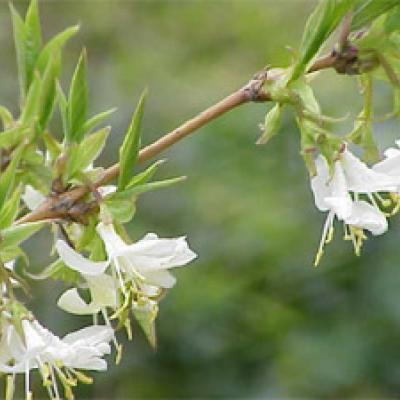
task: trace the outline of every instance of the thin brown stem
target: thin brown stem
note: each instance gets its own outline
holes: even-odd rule
[[[266,102],[271,100],[270,96],[263,88],[264,83],[267,78],[267,71],[262,71],[253,77],[246,85],[217,103],[185,122],[177,128],[161,137],[160,139],[140,150],[138,157],[138,163],[144,162],[156,156],[174,144],[207,124],[211,121],[228,112],[244,104],[251,102]],[[17,220],[16,224],[31,222],[49,219],[61,219],[68,216],[68,211],[73,205],[76,202],[87,194],[91,190],[86,186],[77,186],[64,193],[49,197],[40,207]],[[101,186],[109,182],[118,176],[119,172],[119,164],[117,163],[105,170],[102,175],[93,185],[96,188]],[[332,67],[335,61],[335,57],[331,54],[317,59],[314,65],[310,68],[309,72],[313,72]]]

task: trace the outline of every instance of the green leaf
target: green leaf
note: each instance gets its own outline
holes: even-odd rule
[[[64,135],[66,139],[68,136],[68,106],[68,102],[65,95],[59,82],[57,82],[56,87],[57,96],[62,123]]]
[[[4,129],[8,129],[11,124],[13,123],[14,119],[12,114],[6,107],[2,106],[0,106],[0,119],[2,120],[3,128]]]
[[[315,57],[324,43],[339,24],[344,16],[350,11],[354,4],[355,0],[321,0],[318,4],[313,12],[308,19],[302,39],[299,51],[299,58],[293,69],[291,80],[295,80],[308,69],[310,61]]]
[[[257,141],[256,144],[266,144],[271,138],[277,134],[281,124],[282,107],[280,103],[276,103],[276,104],[273,108],[269,110],[265,117],[263,134],[261,136]]]
[[[400,5],[395,8],[393,8],[391,13],[388,16],[385,22],[385,31],[388,33],[392,33],[398,31],[400,31]]]
[[[12,156],[11,161],[4,172],[0,176],[0,207],[2,207],[9,194],[13,191],[16,174],[17,167],[19,163],[23,149],[23,145],[13,152]]]
[[[399,5],[399,0],[359,0],[356,8],[354,12],[351,29],[353,30],[357,30],[365,26],[377,18],[381,15],[390,10],[394,7]]]
[[[150,302],[146,300],[139,299],[138,301],[133,304],[132,310],[135,317],[143,331],[152,348],[156,348],[156,339],[155,320],[157,316],[158,312],[158,306],[156,302]]]
[[[25,104],[20,117],[20,123],[27,125],[32,124],[37,117],[38,111],[40,104],[41,84],[41,80],[38,74],[36,74],[31,85],[30,85]]]
[[[13,260],[14,260],[18,257],[22,257],[27,265],[29,262],[29,260],[27,256],[22,249],[16,246],[12,247],[8,247],[4,249],[1,249],[0,254],[0,258],[3,262],[7,262]]]
[[[42,138],[51,160],[52,161],[56,160],[59,155],[60,155],[62,151],[62,147],[60,143],[50,134],[48,132],[44,132],[42,136]]]
[[[0,148],[11,147],[16,145],[20,143],[23,137],[24,137],[28,134],[29,130],[28,128],[21,126],[17,126],[19,127],[12,128],[7,130],[0,133]]]
[[[50,278],[56,280],[61,280],[70,283],[74,283],[78,282],[80,278],[80,274],[76,271],[73,270],[64,264],[64,263],[60,258],[52,263],[41,272],[37,274],[35,274],[25,271],[25,274],[29,277],[34,280],[44,280]]]
[[[17,217],[19,209],[21,193],[21,189],[17,188],[12,195],[4,204],[0,211],[0,229],[3,229],[11,225]]]
[[[301,102],[300,106],[314,114],[320,114],[321,112],[320,106],[314,94],[313,90],[310,85],[303,80],[299,80],[291,83],[290,87],[297,95]]]
[[[110,127],[106,127],[94,133],[85,138],[79,145],[73,144],[70,148],[69,158],[67,164],[67,174],[70,178],[75,172],[81,172],[91,164],[99,155],[103,149],[107,138],[110,132]]]
[[[131,177],[139,150],[140,144],[140,129],[143,115],[145,99],[148,92],[144,91],[141,97],[134,113],[129,127],[119,152],[120,173],[118,179],[118,190],[123,190],[127,185]]]
[[[45,226],[45,222],[31,222],[33,223],[19,224],[21,225],[12,226],[1,231],[0,250],[7,249],[5,248],[18,246],[21,243],[26,240],[44,226]]]
[[[11,3],[10,8],[12,20],[15,47],[16,49],[17,62],[19,82],[21,97],[21,104],[24,101],[27,90],[26,91],[27,83],[27,72],[25,56],[25,41],[26,39],[25,26],[24,22],[18,13],[15,9]]]
[[[43,78],[41,84],[41,89],[38,120],[39,127],[42,131],[45,129],[48,122],[52,114],[56,98],[56,82],[60,69],[61,62],[61,58],[60,54],[54,54],[52,59],[49,62],[44,72]]]
[[[39,71],[43,72],[54,54],[58,54],[61,50],[65,43],[74,35],[79,31],[79,26],[77,25],[68,28],[65,30],[59,33],[50,40],[44,47],[40,53],[38,57],[37,63],[37,67]]]
[[[83,129],[85,133],[89,133],[93,128],[105,119],[114,112],[115,112],[116,108],[113,108],[106,111],[100,113],[94,116],[85,122]]]
[[[84,133],[83,127],[86,120],[88,96],[88,91],[86,79],[86,51],[83,49],[71,81],[68,101],[67,114],[68,127],[67,134],[67,141],[79,143],[83,137]]]
[[[36,62],[39,54],[42,43],[41,31],[40,24],[38,7],[37,0],[31,0],[30,4],[28,8],[25,20],[25,53],[26,75],[26,86],[25,88],[27,92],[30,86],[30,85],[33,80]]]
[[[122,223],[126,223],[132,220],[136,210],[135,204],[132,200],[128,200],[120,199],[112,200],[104,199],[104,205],[105,205],[115,221]]]
[[[168,187],[174,184],[181,182],[187,178],[183,176],[180,177],[158,181],[148,183],[131,187],[123,191],[114,193],[110,195],[109,199],[115,200],[120,199],[130,199],[134,198],[139,195],[147,192],[159,189]]]
[[[131,179],[126,187],[126,189],[128,189],[134,186],[140,185],[146,183],[151,179],[158,169],[160,165],[164,163],[166,161],[164,160],[158,160],[149,167],[144,171],[136,175]]]

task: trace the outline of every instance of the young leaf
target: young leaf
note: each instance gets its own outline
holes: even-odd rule
[[[174,184],[181,182],[187,178],[183,176],[180,177],[158,181],[148,183],[131,187],[123,191],[114,193],[108,197],[110,200],[125,199],[131,199],[136,197],[141,194],[146,192],[168,187]]]
[[[107,138],[110,131],[110,127],[106,127],[94,133],[87,137],[78,145],[75,144],[76,147],[70,147],[73,149],[70,155],[67,166],[67,174],[70,178],[75,172],[81,172],[91,164],[99,155],[104,147]]]
[[[139,299],[133,306],[132,310],[135,317],[143,331],[152,348],[156,348],[156,339],[155,320],[158,313],[158,307],[157,303],[152,301]]]
[[[76,283],[79,281],[80,275],[78,272],[73,270],[64,264],[64,262],[60,259],[58,259],[52,263],[41,272],[37,274],[30,273],[28,270],[24,272],[27,276],[34,280],[44,280],[50,278],[56,280],[61,280],[65,282],[72,283]]]
[[[141,97],[134,113],[129,127],[119,152],[120,173],[118,179],[118,190],[123,190],[129,182],[136,160],[140,145],[140,131],[144,108],[144,104],[147,93],[145,90],[141,96]]]
[[[112,200],[105,199],[104,204],[113,217],[113,220],[117,221],[121,223],[126,223],[132,220],[133,217],[136,210],[135,204],[132,200],[128,200],[120,199]]]
[[[57,98],[59,106],[59,109],[61,117],[64,135],[67,139],[69,137],[68,130],[68,102],[63,91],[61,86],[59,82],[57,82],[56,86]]]
[[[23,145],[13,152],[12,156],[11,161],[4,172],[0,176],[0,207],[2,207],[5,201],[9,195],[12,191],[14,186],[16,171],[18,165],[23,151],[24,150]]]
[[[60,53],[56,54],[53,54],[53,56],[50,60],[44,72],[42,81],[41,86],[41,91],[39,109],[39,114],[38,119],[39,127],[43,132],[50,118],[53,111],[54,105],[56,98],[56,80],[60,70],[61,58]]]
[[[259,139],[257,140],[256,144],[264,144],[268,142],[271,138],[277,134],[281,123],[282,106],[277,102],[276,105],[265,115],[264,129],[263,133]]]
[[[0,250],[5,249],[9,247],[14,247],[18,245],[27,239],[35,233],[45,225],[45,222],[34,222],[18,225],[12,226],[3,230],[1,233]]]
[[[300,47],[299,54],[299,58],[293,69],[291,80],[296,80],[303,73],[307,70],[310,62],[317,54],[322,46],[341,21],[345,14],[349,12],[355,3],[355,0],[321,0],[307,21]]]
[[[88,133],[97,125],[105,119],[114,112],[115,112],[116,108],[112,108],[112,109],[107,110],[96,115],[92,117],[88,120],[85,123],[83,127],[84,132]]]
[[[21,189],[17,188],[12,195],[4,204],[0,211],[0,229],[4,229],[12,224],[17,216],[19,209],[20,200],[21,194]]]
[[[86,53],[83,49],[71,81],[69,95],[67,111],[68,130],[67,131],[67,141],[72,142],[80,142],[84,134],[83,126],[86,120],[88,95],[88,91],[86,79]]]
[[[12,128],[4,131],[0,133],[0,148],[11,147],[16,145],[20,143],[22,138],[28,133],[29,129],[25,127],[21,126],[17,126],[19,127]]]
[[[25,104],[22,113],[20,117],[20,122],[25,125],[29,125],[33,123],[35,118],[37,117],[37,113],[40,105],[41,81],[39,74],[35,74],[32,84],[30,85]]]
[[[166,161],[164,160],[159,160],[155,162],[149,167],[144,171],[136,175],[131,179],[126,187],[126,189],[139,185],[146,183],[150,180],[158,169],[160,165],[164,163]]]
[[[44,47],[40,53],[38,57],[36,66],[39,71],[43,72],[48,64],[53,55],[59,53],[63,46],[71,37],[77,33],[79,29],[78,25],[67,28],[67,29],[59,33],[50,40]]]
[[[25,26],[24,22],[18,13],[15,9],[11,3],[10,8],[12,20],[15,47],[16,49],[17,62],[19,82],[21,97],[21,103],[23,103],[26,94],[27,80],[27,72],[25,56],[25,41],[26,39]]]
[[[13,120],[13,116],[11,113],[6,107],[2,106],[0,106],[0,118],[2,122],[3,126],[3,129],[8,129],[9,125],[11,125],[14,119]]]
[[[365,26],[369,23],[394,7],[399,5],[399,0],[359,0],[353,16],[351,30],[357,30]]]
[[[40,24],[38,7],[37,0],[31,0],[30,4],[28,8],[25,20],[25,54],[26,76],[26,85],[25,89],[28,90],[33,79],[36,62],[39,54],[42,43],[41,31]]]

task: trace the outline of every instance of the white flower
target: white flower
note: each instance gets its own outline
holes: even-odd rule
[[[115,280],[104,272],[109,265],[109,261],[99,262],[95,262],[87,259],[73,249],[65,241],[57,240],[55,247],[62,260],[72,269],[82,274],[86,282],[91,294],[91,302],[88,304],[81,298],[76,288],[72,288],[63,293],[58,302],[59,307],[70,313],[77,314],[96,314],[107,307],[115,308],[117,305],[117,296]]]
[[[311,179],[311,186],[314,194],[315,204],[320,211],[328,211],[328,216],[324,227],[321,241],[315,262],[317,265],[323,251],[324,244],[329,241],[332,235],[334,218],[336,217],[349,227],[349,236],[353,241],[357,253],[364,237],[363,230],[368,230],[374,235],[383,234],[387,229],[387,222],[384,215],[377,206],[373,196],[380,192],[390,191],[394,189],[395,183],[394,179],[385,174],[374,171],[347,150],[341,154],[341,159],[335,162],[331,175],[326,159],[321,155],[316,159],[316,176]],[[366,194],[371,204],[364,200],[359,200],[359,194]]]
[[[385,151],[385,159],[375,164],[372,168],[374,172],[386,174],[396,180],[396,192],[400,193],[400,149],[396,148],[390,148]],[[396,144],[400,147],[400,140],[396,140]]]
[[[3,316],[2,323],[2,332],[0,344],[0,372],[14,375],[20,373],[25,374],[25,383],[26,397],[30,398],[29,372],[33,369],[39,369],[42,375],[43,380],[51,382],[49,389],[53,398],[60,398],[56,378],[57,376],[66,390],[70,390],[70,386],[74,386],[77,379],[89,379],[75,369],[103,371],[107,369],[107,364],[103,356],[110,353],[111,349],[109,343],[113,336],[113,330],[107,326],[93,326],[85,328],[67,335],[61,339],[45,328],[36,320],[22,319],[21,324],[21,332]]]
[[[190,250],[184,237],[172,239],[160,239],[154,234],[149,234],[134,244],[127,245],[115,231],[112,224],[99,223],[97,227],[98,232],[105,244],[108,260],[103,262],[94,262],[83,257],[63,241],[57,241],[56,246],[58,254],[66,265],[82,274],[86,281],[91,292],[92,300],[90,304],[85,303],[76,289],[71,289],[64,293],[58,301],[58,305],[66,311],[79,314],[92,314],[109,307],[115,308],[116,296],[115,284],[118,284],[125,295],[126,283],[131,283],[145,296],[153,296],[159,292],[159,288],[171,288],[177,280],[167,269],[185,265],[195,258],[196,254]],[[104,272],[110,264],[112,268],[113,278]],[[99,279],[104,281],[99,285]]]

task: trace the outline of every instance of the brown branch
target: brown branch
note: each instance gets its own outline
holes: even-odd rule
[[[271,97],[263,88],[268,72],[262,71],[254,76],[246,85],[238,90],[181,125],[172,131],[166,134],[156,141],[140,150],[138,157],[138,163],[144,162],[156,156],[182,139],[222,115],[244,104],[251,102],[263,102],[270,101]],[[40,206],[35,210],[25,215],[15,222],[17,224],[52,219],[61,219],[66,218],[71,207],[80,199],[90,192],[90,188],[86,186],[77,186],[64,193],[56,195],[52,195]],[[97,188],[109,182],[118,176],[119,172],[119,164],[117,163],[105,170],[100,178],[92,185]],[[317,59],[308,72],[313,72],[334,66],[336,59],[334,55],[330,54]]]

